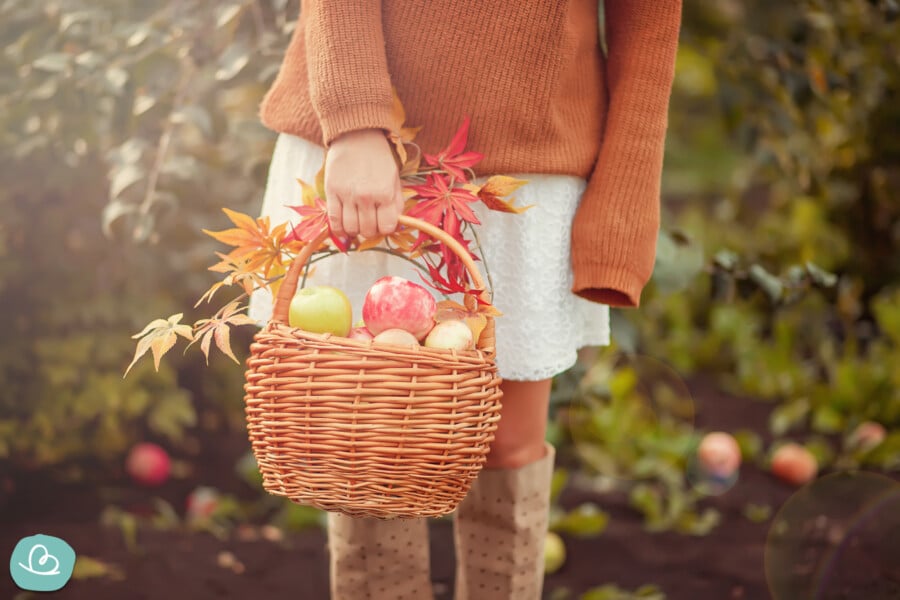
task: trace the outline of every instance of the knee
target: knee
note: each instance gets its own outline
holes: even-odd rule
[[[496,436],[490,447],[490,451],[486,457],[485,468],[497,468],[512,469],[521,467],[537,460],[544,456],[546,452],[545,443],[543,439],[530,440],[519,437],[501,434]]]

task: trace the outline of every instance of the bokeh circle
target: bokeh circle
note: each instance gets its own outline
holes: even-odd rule
[[[772,522],[767,538],[765,553],[766,578],[773,600],[834,600],[841,599],[882,600],[900,598],[900,483],[880,474],[858,471],[833,473],[814,481],[797,492],[783,505]]]

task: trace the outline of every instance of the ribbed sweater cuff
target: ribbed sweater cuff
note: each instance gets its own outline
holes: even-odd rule
[[[579,296],[593,302],[605,304],[613,307],[632,308],[639,308],[641,292],[645,284],[645,280],[625,267],[597,264],[590,262],[574,262],[573,267],[573,282],[572,291]]]
[[[320,115],[320,124],[323,134],[323,142],[327,148],[341,134],[356,130],[369,129],[382,129],[386,131],[391,131],[393,126],[392,106],[372,103],[345,106],[325,114]]]

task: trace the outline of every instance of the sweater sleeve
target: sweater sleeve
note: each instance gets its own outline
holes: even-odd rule
[[[381,0],[304,0],[302,4],[310,98],[319,120],[325,145],[329,146],[340,134],[355,130],[371,128],[392,129],[392,91],[385,50]]]
[[[652,274],[660,221],[660,184],[668,110],[681,17],[681,0],[605,0],[608,54],[606,79],[609,101],[604,135],[596,165],[590,177],[573,224],[572,240],[573,292],[592,301],[620,307],[639,307],[641,292]]]

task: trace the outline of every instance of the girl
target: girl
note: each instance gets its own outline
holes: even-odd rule
[[[556,452],[545,440],[551,377],[574,364],[578,347],[609,344],[609,306],[637,307],[654,262],[659,221],[659,189],[667,113],[680,21],[681,0],[606,0],[604,10],[606,55],[600,43],[598,0],[306,0],[279,75],[260,106],[262,123],[279,133],[262,208],[274,223],[292,218],[285,206],[300,203],[299,178],[310,182],[326,157],[326,195],[330,223],[337,232],[366,237],[393,232],[403,205],[398,174],[385,134],[400,127],[392,119],[392,85],[405,107],[408,125],[423,126],[416,139],[423,152],[435,154],[448,143],[465,115],[472,117],[468,148],[486,156],[475,168],[478,177],[499,173],[530,180],[516,195],[520,205],[536,205],[519,216],[480,210],[482,249],[494,283],[494,303],[505,315],[496,320],[497,363],[504,382],[501,418],[486,465],[453,516],[457,557],[456,600],[538,600],[543,582],[543,544],[548,524],[550,483]],[[423,600],[432,599],[426,519],[379,520],[327,513],[332,600]],[[357,308],[367,285],[384,274],[410,275],[404,262],[377,252],[334,257],[317,265],[316,278],[346,290]],[[251,315],[263,323],[270,317],[271,298],[258,292],[251,301]]]

